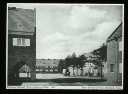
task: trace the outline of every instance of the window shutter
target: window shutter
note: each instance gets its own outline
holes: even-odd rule
[[[13,46],[17,46],[17,38],[13,38]]]
[[[25,44],[26,46],[30,46],[30,39],[25,39]]]

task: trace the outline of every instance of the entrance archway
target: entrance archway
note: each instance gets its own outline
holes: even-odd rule
[[[22,78],[27,78],[25,77],[29,78],[31,77],[30,73],[31,75],[31,70],[29,66],[26,64],[22,66],[19,70],[19,77]]]
[[[30,65],[28,65],[23,61],[21,61],[17,63],[13,68],[12,73],[12,77],[17,79],[18,78],[20,77],[19,72],[20,74],[20,70],[24,65],[28,66]],[[29,66],[29,68],[30,68],[30,67]]]

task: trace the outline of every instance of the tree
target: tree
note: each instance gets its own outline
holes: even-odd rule
[[[59,62],[58,69],[60,74],[61,73],[62,75],[63,66],[63,62],[62,58]]]
[[[107,61],[107,46],[103,43],[101,47],[100,48],[93,51],[92,54],[97,56],[97,59],[93,61],[98,67],[101,67],[101,80],[102,78],[102,65],[103,67],[102,63],[103,61]]]
[[[80,66],[82,74],[81,72],[81,76],[83,76],[83,67],[85,63],[87,60],[85,56],[86,55],[80,55],[78,58],[78,63],[79,61],[78,65]]]
[[[71,67],[71,56],[69,55],[65,58],[65,63],[67,69],[70,65]]]
[[[71,64],[73,68],[73,75],[75,75],[74,70],[74,69],[77,65],[77,58],[75,52],[73,52],[71,59]]]
[[[72,55],[68,55],[65,59],[66,63],[66,68],[69,68],[67,67],[72,66],[73,68],[73,75],[75,75],[74,70],[74,69],[77,65],[77,58],[75,53],[74,51]]]
[[[107,45],[106,45],[103,43],[101,47],[93,51],[92,54],[97,56],[98,59],[105,61],[107,61]]]

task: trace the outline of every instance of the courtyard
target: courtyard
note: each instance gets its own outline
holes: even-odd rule
[[[9,85],[11,85],[16,86],[14,85],[23,86],[121,86],[121,83],[115,83],[109,82],[105,80],[101,80],[101,78],[99,77],[95,77],[79,76],[75,76],[71,75],[70,77],[66,76],[65,76],[62,74],[40,74],[42,73],[36,74],[36,81],[31,81],[29,76],[28,78],[26,73],[20,73],[20,79],[18,79],[13,83]]]

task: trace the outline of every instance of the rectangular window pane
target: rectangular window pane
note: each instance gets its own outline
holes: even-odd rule
[[[110,72],[114,72],[114,64],[110,64]]]
[[[25,42],[26,46],[30,46],[30,39],[25,39]]]
[[[25,39],[23,37],[22,42],[22,46],[25,46]]]
[[[122,73],[122,63],[119,63],[119,73]]]
[[[48,66],[45,66],[45,68],[48,68]]]
[[[21,46],[21,39],[19,37],[17,40],[17,45],[20,46]]]
[[[102,71],[105,73],[107,73],[107,68],[106,68]]]
[[[120,41],[119,44],[119,51],[122,51],[122,41]]]
[[[17,46],[17,38],[13,38],[13,46]]]

